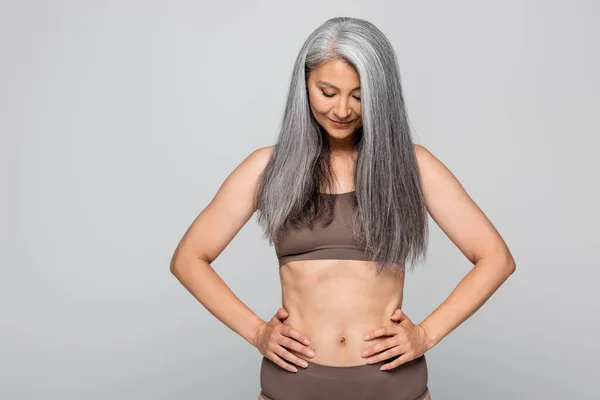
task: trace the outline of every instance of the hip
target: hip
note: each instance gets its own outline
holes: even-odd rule
[[[392,359],[373,364],[349,366],[332,366],[315,363],[309,360],[307,368],[298,368],[298,372],[290,372],[278,366],[270,360],[263,356],[260,373],[261,396],[267,400],[306,400],[331,399],[336,398],[349,400],[368,399],[420,400],[425,398],[428,390],[428,371],[426,357],[422,355],[393,369],[382,371],[378,369],[384,364],[392,361]]]

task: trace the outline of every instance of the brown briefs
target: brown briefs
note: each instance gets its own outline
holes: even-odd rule
[[[307,368],[297,367],[298,372],[290,372],[280,367],[266,357],[262,359],[260,374],[261,396],[266,400],[423,400],[427,394],[428,371],[425,356],[423,355],[392,369],[383,371],[379,369],[382,365],[392,362],[393,358],[373,364],[341,367],[323,365],[310,362]]]

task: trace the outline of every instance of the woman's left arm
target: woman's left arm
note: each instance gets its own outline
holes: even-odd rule
[[[470,197],[450,170],[428,150],[419,144],[415,147],[427,209],[432,218],[447,236],[474,265],[444,302],[419,324],[425,332],[426,349],[429,350],[479,309],[508,278],[515,271],[516,265],[511,253],[500,234],[481,210]]]

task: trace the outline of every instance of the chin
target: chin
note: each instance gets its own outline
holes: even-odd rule
[[[348,138],[352,136],[354,131],[352,130],[345,131],[337,130],[326,130],[328,136],[338,139],[343,139]]]

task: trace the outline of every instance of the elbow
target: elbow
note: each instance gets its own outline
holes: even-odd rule
[[[197,267],[199,262],[206,262],[207,264],[206,258],[195,253],[177,251],[172,257],[169,268],[171,273],[178,278],[191,268]]]
[[[505,280],[516,271],[516,263],[510,252],[506,252],[502,251],[478,260],[488,260],[485,262],[494,272],[494,273]]]
[[[513,274],[516,270],[516,263],[512,255],[508,254],[505,258],[504,256],[503,262],[504,270],[507,276],[509,276]]]
[[[514,261],[507,267],[508,274],[509,276],[513,274],[516,270],[516,265]]]
[[[185,260],[184,259],[179,252],[175,252],[175,253],[172,257],[170,263],[170,271],[172,275],[178,276],[181,272],[182,269],[185,264]]]
[[[174,256],[171,260],[170,265],[170,273],[176,276],[178,272],[178,264],[176,261],[175,257]]]

